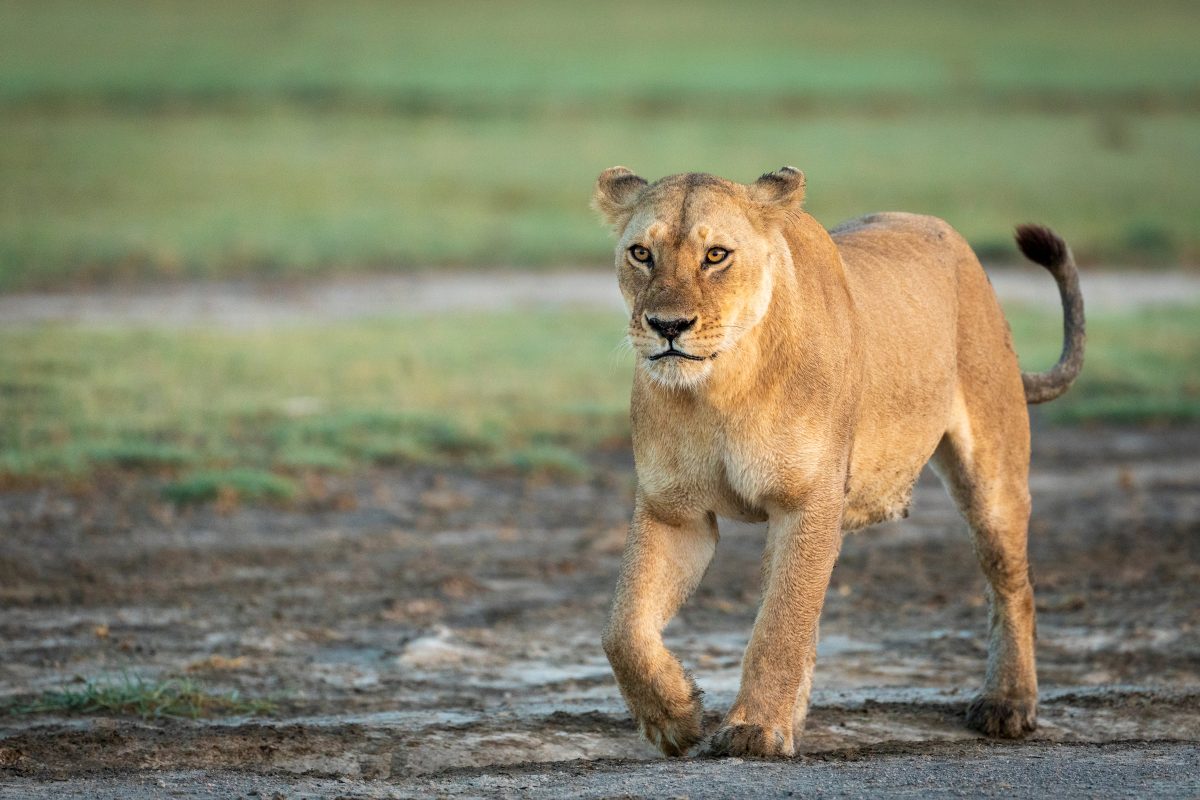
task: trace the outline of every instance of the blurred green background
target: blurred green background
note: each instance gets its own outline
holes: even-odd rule
[[[897,209],[941,215],[966,234],[988,263],[1016,258],[1008,233],[1017,221],[1039,220],[1060,230],[1086,266],[1192,268],[1200,259],[1200,9],[1196,2],[891,3],[709,2],[235,2],[0,0],[0,292],[199,278],[274,278],[454,267],[551,268],[610,264],[611,240],[587,207],[594,175],[607,166],[626,163],[648,177],[699,169],[746,181],[786,163],[806,170],[810,211],[828,225],[869,211]],[[583,474],[596,448],[625,447],[629,355],[621,351],[622,321],[608,314],[543,310],[332,322],[257,331],[62,324],[0,326],[0,482],[89,477],[97,470],[149,471],[166,476],[168,495],[183,502],[232,490],[246,497],[289,497],[301,475],[413,462]],[[1200,419],[1200,309],[1092,313],[1088,368],[1076,390],[1041,414],[1053,423],[1174,422]],[[1030,370],[1051,364],[1059,346],[1059,316],[1010,308],[1018,350]]]
[[[649,176],[702,169],[745,181],[787,162],[808,173],[810,209],[827,224],[873,210],[900,209],[943,215],[991,259],[1013,254],[1007,237],[1013,223],[1034,218],[1062,229],[1085,262],[1188,265],[1200,260],[1200,7],[1194,2],[893,3],[709,2],[231,2],[4,0],[0,4],[0,290],[152,276],[291,275],[452,265],[533,267],[607,262],[608,239],[585,206],[592,181],[601,168],[622,162]]]

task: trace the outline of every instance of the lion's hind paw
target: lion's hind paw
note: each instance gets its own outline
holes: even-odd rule
[[[970,705],[967,712],[967,726],[990,737],[1014,739],[1023,737],[1037,728],[1037,700],[1006,700],[983,695],[976,698]]]

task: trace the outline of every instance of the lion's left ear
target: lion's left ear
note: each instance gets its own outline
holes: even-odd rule
[[[790,166],[785,166],[775,171],[764,174],[754,183],[748,187],[751,198],[763,204],[797,208],[802,206],[805,195],[805,175],[799,170]]]
[[[598,211],[612,227],[618,228],[626,222],[643,189],[648,185],[646,180],[638,176],[626,167],[618,166],[604,170],[597,179],[591,206]]]

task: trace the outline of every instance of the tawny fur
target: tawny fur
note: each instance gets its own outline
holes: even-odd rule
[[[638,482],[634,514],[604,645],[626,702],[646,737],[668,755],[684,755],[701,741],[701,696],[693,679],[663,645],[661,632],[698,583],[716,549],[718,516],[768,523],[761,606],[743,659],[741,691],[707,747],[714,754],[767,756],[792,754],[807,711],[821,606],[844,532],[903,515],[920,469],[931,460],[970,525],[991,596],[989,660],[983,691],[968,711],[968,724],[992,736],[1019,737],[1036,725],[1037,682],[1034,661],[1034,606],[1027,559],[1029,430],[1025,384],[1032,382],[1031,402],[1065,391],[1082,363],[1082,305],[1069,248],[1047,228],[1022,228],[1022,250],[1054,272],[1068,309],[1067,346],[1056,370],[1023,379],[1001,309],[974,252],[947,223],[931,217],[897,213],[867,215],[828,232],[802,209],[804,175],[786,167],[745,186],[704,174],[676,175],[651,184],[622,167],[600,175],[593,204],[617,232],[617,276],[630,312],[629,337],[638,357],[630,405]],[[653,327],[666,319],[688,324],[671,342]],[[729,252],[718,264],[705,256],[714,247]],[[691,357],[659,356],[671,346]]]

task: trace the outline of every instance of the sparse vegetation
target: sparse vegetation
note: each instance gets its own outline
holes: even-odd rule
[[[10,705],[6,711],[16,714],[64,714],[81,715],[98,714],[136,716],[144,719],[178,717],[194,719],[208,717],[270,714],[274,709],[274,703],[267,700],[246,698],[237,691],[213,692],[197,681],[187,678],[152,680],[126,674],[118,678],[89,680],[79,685],[45,692],[35,699]]]
[[[188,475],[178,480],[172,481],[163,488],[163,496],[179,505],[196,504],[218,499],[240,502],[266,500],[289,500],[297,494],[298,489],[294,482],[284,477],[260,470],[247,468],[236,468],[227,470],[207,470]]]
[[[118,469],[167,474],[166,496],[182,504],[222,497],[239,500],[284,500],[296,494],[296,473],[355,470],[374,465],[427,464],[579,475],[587,472],[586,453],[625,440],[631,355],[620,347],[621,320],[607,313],[544,313],[447,314],[443,315],[252,332],[108,330],[69,328],[0,331],[0,476],[36,478]],[[1200,309],[1181,307],[1131,313],[1090,315],[1087,365],[1079,384],[1064,398],[1035,411],[1055,421],[1173,422],[1200,419]],[[1015,309],[1009,313],[1022,363],[1029,369],[1043,369],[1057,358],[1061,335],[1059,315]]]
[[[1195,422],[1200,419],[1200,308],[1176,307],[1107,315],[1095,314],[1088,319],[1088,347],[1084,370],[1076,386],[1065,396],[1035,411],[1061,423],[1109,422],[1126,424]],[[1045,314],[1018,312],[1008,314],[1022,362],[1036,369],[1054,362],[1060,348],[1061,320]]]
[[[178,476],[166,489],[170,499],[193,503],[225,493],[243,498],[286,498],[292,484],[268,476],[402,464],[456,464],[474,468],[579,474],[587,470],[579,454],[625,436],[629,360],[620,350],[621,319],[602,313],[505,313],[448,315],[255,332],[101,330],[68,328],[0,331],[0,474],[23,476],[85,474],[95,469],[136,469]]]

